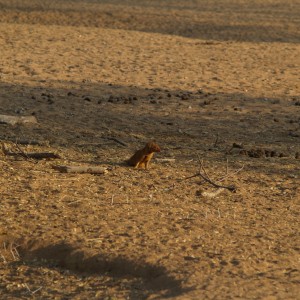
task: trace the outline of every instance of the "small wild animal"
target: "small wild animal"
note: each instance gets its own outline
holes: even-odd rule
[[[136,152],[127,162],[130,166],[134,166],[134,168],[143,168],[147,169],[150,161],[154,154],[154,152],[160,152],[161,150],[159,146],[153,141],[149,142],[148,142],[144,148],[137,151]]]

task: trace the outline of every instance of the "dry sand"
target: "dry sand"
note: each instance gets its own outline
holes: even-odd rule
[[[191,299],[296,299],[300,295],[299,216],[300,188],[300,92],[299,81],[300,59],[300,2],[291,0],[151,1],[18,1],[0,0],[0,114],[25,116],[34,114],[39,124],[16,125],[0,124],[0,140],[7,150],[18,152],[53,152],[60,155],[60,159],[37,161],[19,156],[9,156],[1,152],[0,205],[0,299]],[[123,163],[133,152],[153,138],[161,146],[162,152],[155,155],[149,170],[134,170]],[[106,175],[59,173],[53,165],[87,165],[108,167]],[[204,193],[213,193],[217,190],[198,176],[184,179],[199,172],[200,159],[213,182],[226,176],[219,184],[237,186],[236,193],[225,190],[210,198]]]

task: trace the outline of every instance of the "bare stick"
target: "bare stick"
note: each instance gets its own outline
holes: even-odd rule
[[[32,292],[28,285],[26,284],[28,283],[24,283],[24,285],[26,288],[29,294],[30,293]]]
[[[198,172],[201,172],[201,168],[207,178],[210,180],[211,180],[208,174],[205,169],[203,164],[203,160],[199,160],[200,166],[200,171]]]
[[[28,293],[32,295],[36,293],[37,292],[43,288],[41,287],[40,287],[33,291],[30,289],[27,283],[24,283],[25,288],[26,286],[27,292]]]
[[[52,168],[57,170],[63,173],[83,173],[100,174],[104,174],[108,172],[107,169],[108,168],[97,166],[52,166]]]
[[[19,251],[18,253],[17,247],[15,247],[13,248],[18,258],[20,258]]]
[[[123,146],[128,147],[127,144],[126,144],[120,140],[114,137],[107,137],[108,140],[110,140],[114,141],[119,144]]]
[[[26,124],[30,123],[32,124],[37,123],[37,120],[35,116],[14,116],[4,115],[0,115],[0,123],[4,123],[12,125],[21,124]]]
[[[234,185],[228,186],[218,184],[214,182],[208,178],[203,175],[204,174],[198,173],[199,176],[206,181],[212,185],[217,188],[222,188],[227,189],[232,192],[235,192],[236,191],[236,187]]]
[[[48,158],[56,159],[60,158],[60,156],[54,153],[50,152],[42,152],[38,153],[26,153],[27,157],[39,160],[40,159],[47,159],[45,158],[50,159]]]
[[[51,152],[32,153],[25,153],[20,147],[16,141],[15,145],[17,148],[21,153],[20,155],[25,157],[29,159],[36,159],[53,158],[60,158],[59,155],[56,154]],[[18,154],[20,153],[15,153]]]
[[[231,192],[235,192],[236,191],[236,187],[232,185],[230,186],[221,185],[214,182],[210,179],[205,169],[201,160],[200,159],[199,155],[198,154],[198,159],[200,164],[199,171],[198,173],[189,177],[189,178],[193,178],[194,177],[199,176],[205,181],[209,183],[215,187],[218,188],[222,188],[230,190]],[[201,172],[201,170],[203,171],[205,175],[204,176]]]
[[[216,148],[219,138],[219,134],[217,134],[216,139],[214,143],[213,148]]]
[[[214,192],[209,192],[205,191],[201,193],[202,196],[210,198],[213,198],[220,194],[220,193],[224,191],[224,188],[219,188]]]
[[[41,142],[34,140],[20,140],[19,139],[18,144],[23,145],[33,145],[42,146],[46,144],[45,142]]]
[[[43,288],[41,287],[40,287],[35,290],[31,292],[32,295],[36,293],[37,292]]]
[[[226,177],[228,174],[228,158],[226,158]]]
[[[201,195],[209,197],[214,197],[220,193],[225,189],[230,190],[228,191],[235,192],[236,190],[236,186],[232,185],[226,186],[227,185],[223,185],[216,183],[223,181],[227,178],[241,171],[244,167],[244,165],[239,169],[234,172],[230,173],[228,171],[228,160],[227,158],[226,167],[226,174],[225,176],[221,178],[216,180],[216,182],[211,179],[206,171],[203,164],[203,160],[201,160],[199,155],[197,153],[199,164],[199,172],[195,174],[185,178],[179,181],[187,180],[198,176],[202,178],[203,182],[207,182],[219,189],[217,191],[212,193],[206,192],[201,193]]]
[[[223,177],[215,181],[220,182],[221,182],[225,180],[225,179],[234,175],[238,173],[242,170],[243,170],[244,166],[244,164],[242,167],[235,171],[231,173],[229,173]],[[179,181],[182,181],[186,180],[196,177],[198,177],[200,172],[197,173],[188,177],[184,178]],[[203,180],[206,181],[208,180]]]
[[[17,143],[16,141],[15,145],[20,152],[21,152],[20,155],[25,157],[26,158],[30,159],[25,152],[21,149]]]
[[[216,181],[221,182],[227,178],[232,176],[238,173],[242,170],[243,170],[244,166],[244,164],[242,167],[235,171],[231,173],[229,173],[220,179]]]
[[[3,142],[1,142],[1,148],[4,155],[10,155],[7,153],[11,153],[7,150],[5,143]]]
[[[2,144],[2,150],[5,155],[10,156],[20,156],[27,159],[31,160],[36,159],[55,158],[60,158],[60,156],[56,154],[51,152],[29,153],[24,152],[18,144],[17,142],[13,144],[15,145],[15,146],[19,151],[20,152],[10,151],[7,150],[4,143],[0,143]]]
[[[186,180],[196,177],[200,176],[199,175],[199,173],[197,173],[195,174],[190,176],[182,179],[179,181],[183,181]]]
[[[226,165],[226,175],[223,177],[217,180],[217,182],[221,182],[225,180],[227,178],[238,173],[242,170],[243,170],[244,166],[244,165],[239,169],[231,173],[228,173],[228,160],[227,158]],[[210,180],[211,180],[208,175],[203,165],[203,160],[199,161],[201,168],[205,174],[206,177]],[[198,158],[199,160],[199,155]],[[201,173],[200,170],[199,172]]]
[[[14,253],[12,248],[11,247],[10,251],[14,259],[15,261],[16,259],[16,257]]]
[[[3,254],[1,252],[0,254],[2,258],[4,263],[7,263],[7,261]]]
[[[17,152],[7,151],[6,149],[5,155],[10,156],[20,156],[29,160],[34,160],[34,159],[38,160],[43,159],[51,159],[49,158],[55,159],[60,158],[60,156],[54,153],[50,152],[46,152],[34,153],[36,152],[30,153],[25,153],[24,151],[20,150],[22,152]]]
[[[170,162],[168,163],[175,162],[175,159],[173,158],[156,158],[156,161],[161,162],[165,163],[163,162]]]
[[[68,205],[72,205],[82,201],[81,199],[77,199],[79,200],[75,200],[68,203]]]

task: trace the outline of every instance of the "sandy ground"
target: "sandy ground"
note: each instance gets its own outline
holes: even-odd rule
[[[299,219],[300,187],[300,89],[299,84],[300,54],[300,2],[291,0],[151,1],[18,1],[0,0],[0,114],[19,116],[36,115],[38,124],[16,125],[0,124],[2,149],[0,153],[0,293],[2,299],[298,299],[300,292]],[[134,170],[123,163],[135,151],[154,138],[163,150],[156,154],[148,170]],[[109,170],[105,175],[59,173],[55,165],[104,166]],[[7,155],[7,152],[52,152],[60,155],[60,159],[36,160],[18,155]],[[237,187],[235,192],[217,189],[200,177],[204,172],[212,181],[220,185]]]

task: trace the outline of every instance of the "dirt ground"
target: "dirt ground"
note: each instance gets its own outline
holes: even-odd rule
[[[0,125],[0,195],[0,299],[240,299],[300,299],[300,240],[299,236],[300,172],[300,2],[292,0],[219,0],[170,0],[84,1],[0,0],[0,115],[26,116],[35,115],[38,124]],[[128,168],[124,161],[150,140],[156,140],[163,151],[155,154],[149,170]],[[54,166],[102,166],[108,168],[105,175],[62,173]],[[33,152],[53,152],[61,158],[36,160],[26,157]],[[218,185],[236,187],[234,193],[226,188],[218,188],[201,178],[200,173]]]

